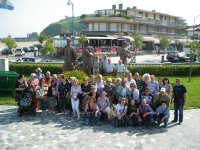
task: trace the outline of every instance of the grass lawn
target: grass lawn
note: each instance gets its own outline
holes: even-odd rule
[[[180,78],[182,82],[183,85],[186,86],[188,92],[187,93],[187,98],[186,109],[195,108],[200,108],[200,95],[198,94],[200,86],[200,76],[198,77],[192,77],[192,78],[191,82],[188,82],[188,77],[182,77]],[[0,105],[17,105],[14,98],[14,93],[10,92],[0,91]],[[176,77],[169,77],[170,82],[172,86],[174,86]],[[172,104],[171,107],[172,108],[173,108]]]

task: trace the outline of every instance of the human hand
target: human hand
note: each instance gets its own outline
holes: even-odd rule
[[[122,118],[120,114],[118,117],[118,120],[122,120],[120,119]]]

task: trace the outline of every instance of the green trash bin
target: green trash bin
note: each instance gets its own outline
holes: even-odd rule
[[[16,81],[18,78],[18,74],[16,72],[10,71],[0,71],[0,90],[13,91],[15,90],[15,85]]]

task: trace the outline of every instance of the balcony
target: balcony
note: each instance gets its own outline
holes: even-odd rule
[[[126,19],[122,17],[107,17],[103,16],[105,17],[88,17],[84,19],[80,20],[83,22],[88,23],[93,23],[91,22],[98,23],[102,23],[106,22],[111,23],[126,23],[133,24],[133,19]]]

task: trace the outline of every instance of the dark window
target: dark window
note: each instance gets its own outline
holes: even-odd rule
[[[154,19],[156,19],[156,14],[154,14]]]

